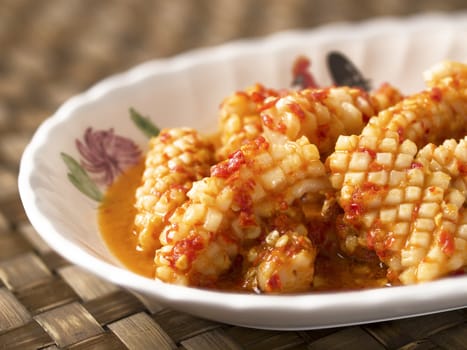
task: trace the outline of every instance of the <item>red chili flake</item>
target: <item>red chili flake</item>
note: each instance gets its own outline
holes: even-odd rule
[[[355,191],[352,195],[352,201],[344,209],[346,216],[345,215],[346,220],[351,222],[356,225],[365,211],[365,206],[366,198],[374,196],[380,192],[387,190],[387,186],[381,186],[371,182],[365,182],[358,188]]]
[[[261,112],[274,106],[276,106],[275,105],[279,99],[279,97],[275,98],[273,98],[268,101],[262,105],[258,108],[258,112]]]
[[[298,103],[290,103],[286,106],[288,106],[292,112],[293,113],[301,120],[303,120],[306,118],[306,114]]]
[[[361,187],[361,191],[365,193],[365,194],[369,194],[371,195],[375,194],[375,193],[385,189],[385,186],[381,186],[371,182],[364,182]]]
[[[265,96],[265,95],[255,91],[251,95],[251,100],[256,103],[262,103],[267,96]]]
[[[241,150],[237,150],[237,151],[230,155],[228,159],[221,162],[211,167],[211,176],[219,177],[222,178],[226,178],[230,176],[235,172],[238,171],[241,166],[246,163],[245,156]]]
[[[174,267],[176,262],[182,255],[186,255],[190,264],[196,258],[197,252],[204,248],[203,239],[198,235],[193,235],[195,236],[190,236],[180,241],[176,242],[173,249],[172,254],[169,258],[172,267]]]
[[[251,178],[244,182],[243,186],[246,190],[251,191],[255,188],[256,184],[255,180]]]
[[[240,190],[235,193],[234,197],[234,201],[239,207],[240,212],[239,213],[239,222],[242,227],[254,226],[256,223],[253,211],[253,202],[250,194],[243,190]]]
[[[458,162],[458,167],[459,171],[463,176],[467,174],[467,163],[466,163],[459,161]]]
[[[277,131],[284,134],[286,133],[287,129],[286,125],[282,122],[280,122],[277,124],[276,131]]]
[[[274,273],[268,281],[268,287],[269,287],[271,291],[276,291],[281,289],[282,285],[279,275],[276,273]]]
[[[365,90],[360,88],[361,87],[353,87],[358,90],[359,94],[359,96],[368,101],[369,103],[371,98],[371,97],[368,91]],[[387,83],[382,83],[382,84],[378,90],[382,91],[383,90],[388,90],[385,92],[389,92],[392,91],[391,86],[390,84],[386,82]]]
[[[365,147],[359,147],[357,151],[359,152],[363,152],[368,154],[373,159],[375,159],[377,154],[376,151],[373,150],[369,148]]]
[[[369,171],[373,171],[371,172],[383,170],[385,168],[382,165],[374,161],[369,164]]]
[[[290,206],[286,203],[288,202],[282,201],[281,201],[279,205],[279,209],[282,211],[286,211],[289,207]]]
[[[419,162],[413,161],[411,164],[410,168],[413,169],[423,168],[423,165]]]
[[[239,205],[240,211],[247,211],[251,209],[252,207],[252,199],[250,195],[244,191],[240,190],[235,192],[234,199],[235,203]]]
[[[310,60],[304,56],[300,56],[296,58],[296,59],[293,65],[292,73],[293,75],[293,80],[292,85],[297,86],[303,89],[308,88],[317,88],[318,86],[312,74],[310,73],[309,68],[311,64]]]
[[[354,220],[354,219],[362,216],[364,212],[364,209],[362,204],[357,202],[352,202],[349,206],[348,210],[346,210],[346,218],[348,218],[350,220]]]
[[[253,143],[256,147],[256,150],[265,150],[269,148],[269,144],[263,136],[260,136],[255,139],[254,139]]]
[[[403,127],[398,127],[397,132],[397,133],[399,137],[399,143],[401,143],[405,140],[405,136],[404,129]]]
[[[240,188],[235,191],[233,201],[237,204],[240,209],[240,211],[250,211],[253,206],[253,200],[250,195],[247,191],[246,192],[247,188]]]
[[[326,99],[328,97],[330,89],[314,89],[312,90],[308,90],[307,92],[307,96],[308,98],[312,98],[315,101],[322,101]]]
[[[274,125],[274,123],[273,118],[269,115],[265,113],[262,113],[261,116],[262,121],[265,127],[270,128],[268,129],[273,129]]]
[[[257,86],[259,90],[260,91],[256,91],[252,92],[251,96],[251,100],[256,103],[258,104],[263,103],[264,100],[268,97],[274,96],[274,97],[279,95],[279,92],[276,91],[272,89],[267,89],[263,86],[259,84]]]
[[[437,102],[439,102],[442,100],[443,94],[442,90],[438,87],[433,87],[430,92],[430,95],[431,99]]]
[[[446,255],[450,256],[454,253],[455,249],[455,244],[454,239],[451,233],[447,231],[442,231],[439,237],[439,246],[440,244],[442,250]]]
[[[263,123],[265,127],[269,128],[269,129],[277,131],[281,133],[285,133],[286,129],[287,129],[285,125],[281,122],[279,122],[276,124],[275,125],[274,118],[270,116],[271,115],[265,113],[261,113],[261,116],[260,114]]]

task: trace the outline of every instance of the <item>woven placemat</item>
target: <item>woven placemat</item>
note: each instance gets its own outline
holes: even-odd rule
[[[425,1],[360,1],[358,6],[346,0],[266,0],[172,1],[16,0],[1,0],[0,6],[0,349],[296,349],[467,349],[467,310],[463,309],[422,317],[356,326],[320,330],[288,332],[256,330],[216,323],[166,308],[145,297],[102,280],[69,263],[49,248],[29,224],[19,200],[16,180],[21,153],[37,126],[66,99],[106,76],[123,70],[149,59],[169,56],[192,48],[217,44],[232,39],[263,35],[284,29],[312,27],[332,21],[362,19],[381,14],[406,15],[423,10],[455,10],[467,7],[463,0]]]

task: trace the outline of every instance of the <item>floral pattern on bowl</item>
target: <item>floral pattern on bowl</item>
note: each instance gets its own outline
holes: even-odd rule
[[[102,201],[103,195],[101,188],[105,188],[112,184],[116,177],[133,165],[137,164],[142,155],[142,151],[133,140],[115,133],[113,128],[106,130],[95,130],[91,127],[87,127],[81,140],[76,138],[75,145],[81,157],[79,162],[65,152],[61,152],[61,156],[68,169],[68,179],[77,189],[90,198],[98,202]],[[346,85],[359,87],[367,91],[371,89],[369,80],[365,78],[352,62],[342,53],[333,50],[326,55],[328,67],[334,85]],[[292,68],[292,86],[302,89],[319,87],[313,75],[310,71],[311,63],[306,56],[297,56]],[[159,135],[160,130],[149,118],[143,116],[133,108],[129,108],[130,117],[136,127],[140,129],[147,138]]]
[[[91,127],[86,127],[82,140],[78,139],[75,140],[76,147],[81,157],[79,162],[67,153],[63,152],[60,154],[68,169],[68,179],[77,189],[90,198],[98,202],[102,201],[104,196],[101,189],[107,187],[112,184],[116,177],[133,165],[137,164],[142,155],[142,151],[134,141],[127,137],[116,134],[113,128],[106,130],[95,130]],[[148,119],[131,107],[130,112],[131,118],[135,125],[148,137],[157,136],[160,130]]]

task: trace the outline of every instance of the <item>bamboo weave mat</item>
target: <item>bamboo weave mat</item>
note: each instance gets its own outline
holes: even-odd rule
[[[99,279],[64,260],[45,244],[27,221],[18,196],[16,180],[21,153],[37,126],[67,98],[108,75],[123,70],[148,59],[173,55],[191,48],[217,44],[231,39],[263,35],[283,29],[308,28],[331,21],[344,20],[358,20],[382,14],[405,15],[425,10],[453,10],[466,8],[465,2],[452,0],[417,2],[382,0],[376,2],[360,0],[358,5],[344,0],[270,0],[169,1],[15,0],[0,0],[0,349],[254,349],[467,349],[467,308],[428,316],[356,326],[321,330],[289,332],[255,330],[208,321],[163,307],[137,294]]]

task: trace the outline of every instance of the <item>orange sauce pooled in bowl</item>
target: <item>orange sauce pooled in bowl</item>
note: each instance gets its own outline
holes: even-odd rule
[[[152,278],[154,277],[154,254],[142,251],[137,249],[137,239],[136,235],[132,234],[134,217],[136,212],[134,206],[134,195],[137,188],[140,184],[140,180],[144,169],[144,159],[139,164],[127,170],[123,175],[119,176],[107,190],[105,197],[99,209],[98,218],[99,227],[103,238],[106,244],[109,249],[125,267],[134,272],[141,275]]]
[[[98,222],[103,239],[111,252],[128,269],[140,275],[153,278],[155,269],[154,260],[154,252],[145,252],[138,249],[137,235],[133,233],[133,223],[136,212],[134,206],[136,189],[141,184],[141,178],[144,168],[143,159],[139,164],[129,169],[115,180],[113,184],[108,188],[98,213]],[[341,255],[335,247],[331,247],[319,253],[315,265],[315,273],[314,286],[310,286],[310,291],[325,291],[348,290],[382,287],[387,283],[385,278],[386,270],[382,267],[377,258],[372,258],[362,261],[358,261]],[[213,288],[220,290],[244,292],[253,292],[243,288],[241,281],[241,271],[233,271],[232,273],[222,276]]]

